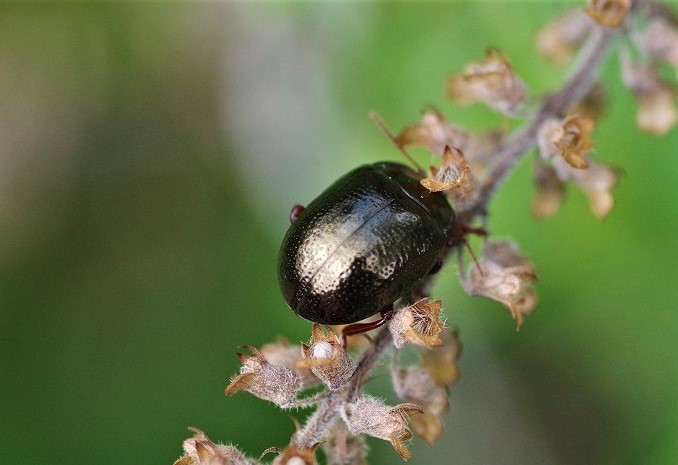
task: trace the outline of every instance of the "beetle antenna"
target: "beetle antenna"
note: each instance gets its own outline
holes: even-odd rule
[[[423,175],[424,171],[420,165],[416,161],[402,146],[401,144],[397,142],[396,138],[378,114],[377,112],[373,111],[369,111],[368,115],[370,118],[379,128],[393,143],[410,163],[415,167],[419,173]]]

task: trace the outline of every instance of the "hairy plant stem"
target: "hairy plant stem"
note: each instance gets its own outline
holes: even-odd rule
[[[534,112],[532,118],[519,129],[514,134],[500,149],[496,156],[498,161],[491,169],[487,180],[481,185],[478,197],[469,207],[459,213],[460,224],[470,225],[476,220],[486,216],[487,206],[497,189],[513,169],[536,143],[536,137],[540,127],[547,119],[564,116],[570,107],[584,96],[594,83],[596,75],[605,56],[611,40],[615,35],[614,31],[598,26],[592,33],[582,48],[572,71],[559,90],[543,99],[541,106]],[[347,385],[333,392],[321,403],[302,429],[295,434],[292,441],[299,447],[310,448],[323,441],[328,431],[337,419],[344,403],[355,401],[366,378],[384,352],[392,346],[392,337],[386,326],[377,335],[362,355],[359,363],[351,379]],[[416,288],[410,291],[411,296],[426,295],[431,279],[426,277]],[[449,247],[445,259],[451,253],[454,247]]]

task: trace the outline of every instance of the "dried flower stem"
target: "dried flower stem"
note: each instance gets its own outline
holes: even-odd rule
[[[597,27],[593,31],[579,54],[576,67],[565,82],[560,90],[544,99],[542,105],[535,113],[532,119],[520,129],[516,133],[499,151],[496,156],[498,163],[493,166],[487,179],[480,188],[478,197],[474,203],[460,213],[460,219],[463,224],[471,224],[477,217],[486,215],[487,205],[502,182],[530,149],[535,146],[537,133],[542,124],[549,118],[563,116],[571,106],[584,96],[594,83],[596,75],[609,47],[612,38],[616,35],[614,30]]]
[[[322,441],[327,431],[333,424],[339,414],[339,408],[344,402],[356,400],[367,374],[371,371],[385,350],[391,346],[392,339],[388,328],[383,328],[377,335],[363,354],[350,382],[341,389],[331,393],[327,401],[322,403],[300,431],[294,436],[293,441],[297,446],[307,448],[312,447]]]

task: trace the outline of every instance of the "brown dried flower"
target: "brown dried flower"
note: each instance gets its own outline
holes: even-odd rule
[[[385,440],[390,441],[393,447],[404,460],[408,460],[411,455],[404,442],[411,439],[411,433],[407,425],[408,414],[422,413],[421,408],[414,404],[404,403],[391,408],[381,401],[373,397],[364,395],[358,398],[355,402],[345,404],[341,412],[341,416],[351,433],[355,435],[365,434]]]
[[[299,345],[292,345],[286,340],[281,338],[273,343],[268,343],[262,346],[260,350],[261,354],[265,357],[267,361],[273,365],[282,366],[290,369],[296,372],[302,380],[304,388],[312,387],[321,381],[311,372],[309,367],[300,366],[297,362],[303,357]]]
[[[422,114],[422,122],[418,124],[409,125],[402,129],[395,139],[396,143],[400,146],[404,147],[415,146],[422,146],[426,147],[433,153],[440,155],[443,153],[446,147],[465,147],[469,136],[466,131],[462,128],[447,122],[441,112],[432,108]]]
[[[637,125],[643,130],[651,134],[658,135],[664,134],[674,126],[678,120],[678,112],[676,108],[674,92],[661,78],[655,64],[651,63],[633,63],[628,52],[624,51],[622,55],[622,74],[625,83],[634,94],[638,103],[638,110],[636,116]]]
[[[618,176],[617,172],[614,168],[589,160],[589,167],[584,170],[580,170],[574,169],[559,159],[555,159],[553,165],[559,179],[571,182],[577,185],[581,188],[588,197],[591,208],[595,216],[602,219],[607,216],[614,206],[614,200],[611,191],[618,181]]]
[[[516,114],[519,106],[527,100],[527,93],[525,83],[513,73],[511,64],[506,55],[496,49],[489,49],[484,60],[478,63],[473,63],[467,66],[462,74],[454,75],[448,78],[447,87],[448,96],[453,100],[460,103],[482,102],[504,114],[510,116]]]
[[[591,20],[582,9],[578,8],[569,11],[550,22],[539,31],[536,40],[537,48],[540,54],[546,58],[556,63],[561,64],[568,62],[571,58],[575,49],[585,40],[591,30],[592,23]]]
[[[174,465],[252,465],[256,462],[247,458],[234,446],[219,445],[214,443],[207,437],[205,433],[196,428],[188,428],[195,433],[192,438],[186,439],[183,443],[183,447],[185,455],[174,462]]]
[[[618,27],[623,24],[630,7],[630,0],[589,0],[589,3],[586,12],[593,20],[602,25],[608,27]]]
[[[302,353],[304,357],[297,362],[300,367],[308,368],[332,390],[335,390],[342,386],[348,381],[355,370],[357,364],[348,354],[345,349],[341,344],[339,338],[331,329],[327,328],[324,331],[320,325],[314,323],[312,331],[312,335],[310,346],[302,343]]]
[[[635,41],[639,49],[650,56],[667,62],[678,70],[678,28],[667,18],[660,16],[653,16],[649,20],[646,28],[635,37]]]
[[[409,342],[420,346],[429,347],[436,347],[442,345],[442,341],[439,336],[444,327],[444,323],[440,319],[442,305],[442,301],[424,298],[407,307],[396,312],[389,324],[389,329],[392,335],[394,346],[398,348],[402,347]]]
[[[456,331],[446,331],[441,334],[443,345],[440,347],[434,348],[427,350],[422,353],[422,366],[426,368],[435,382],[439,385],[444,386],[452,386],[459,379],[459,368],[456,362],[461,352],[461,345]]]
[[[539,131],[538,140],[541,155],[545,158],[552,158],[557,152],[571,167],[579,169],[585,169],[588,165],[588,161],[585,155],[590,151],[593,145],[589,138],[594,125],[593,119],[584,116],[576,115],[572,115],[561,121],[551,119],[543,123]]]
[[[412,417],[412,426],[416,433],[420,436],[429,444],[440,438],[443,432],[443,422],[438,416],[446,411],[449,405],[447,390],[442,386],[436,383],[430,372],[426,368],[418,366],[412,366],[405,368],[399,368],[395,366],[392,372],[392,380],[396,394],[405,401],[415,403],[423,408],[424,414]]]
[[[323,450],[327,459],[327,465],[368,465],[366,460],[367,450],[367,445],[362,437],[351,434],[343,422],[336,422],[333,428],[330,429],[329,434],[326,440],[322,445]]]
[[[245,346],[254,355],[237,354],[242,363],[241,373],[233,377],[225,391],[226,395],[232,395],[241,390],[245,390],[262,399],[271,401],[283,408],[293,407],[296,395],[303,387],[301,378],[291,369],[269,363],[266,359],[255,347]]]
[[[537,189],[535,197],[532,204],[532,211],[535,217],[542,219],[550,217],[555,214],[562,202],[565,196],[565,187],[563,183],[559,178],[553,166],[542,162],[535,165],[535,173],[534,178]]]
[[[430,176],[420,181],[421,185],[431,192],[447,191],[456,200],[461,200],[468,196],[475,186],[473,175],[464,155],[459,149],[446,146],[442,158],[440,168],[430,167]]]
[[[515,244],[503,240],[503,242],[491,242],[486,245],[483,256],[476,263],[471,265],[468,275],[462,283],[466,291],[471,295],[481,295],[497,301],[506,306],[515,320],[518,328],[522,325],[524,316],[532,312],[538,303],[538,297],[533,285],[537,278],[532,265],[526,258],[520,255]]]

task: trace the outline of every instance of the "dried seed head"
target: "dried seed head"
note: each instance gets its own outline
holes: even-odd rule
[[[281,339],[274,343],[268,343],[261,347],[260,351],[267,361],[273,365],[282,366],[294,371],[299,375],[302,380],[304,388],[311,387],[321,382],[311,371],[308,367],[299,366],[297,363],[302,357],[301,351],[299,345],[290,345],[288,341]]]
[[[558,177],[554,167],[544,162],[535,164],[535,170],[534,179],[537,189],[535,197],[532,204],[532,211],[535,217],[542,219],[550,217],[555,214],[562,202],[565,196],[565,187],[562,181]]]
[[[236,448],[232,446],[220,445],[214,443],[200,430],[196,428],[188,428],[195,433],[193,437],[188,439],[183,442],[183,449],[186,454],[173,463],[176,465],[253,465],[256,461],[248,459]]]
[[[339,421],[330,429],[329,434],[326,440],[322,445],[322,447],[327,459],[327,465],[368,465],[366,458],[367,454],[367,445],[362,437],[351,434],[347,429],[345,423]]]
[[[457,362],[461,352],[461,343],[455,331],[446,331],[440,334],[443,344],[441,347],[434,348],[427,350],[422,353],[422,366],[427,369],[435,383],[441,386],[452,386],[459,379],[459,370]]]
[[[529,261],[518,253],[517,247],[513,243],[504,241],[488,243],[485,248],[483,257],[479,259],[477,263],[471,265],[468,275],[462,284],[466,291],[471,295],[481,295],[497,301],[506,306],[515,320],[518,328],[522,325],[524,316],[532,312],[538,303],[538,297],[533,285],[537,278],[532,265]]]
[[[678,29],[674,23],[668,18],[660,16],[653,16],[649,20],[646,28],[634,37],[636,44],[641,51],[654,58],[666,61],[678,70]]]
[[[302,380],[295,372],[288,368],[271,364],[266,359],[256,348],[249,346],[243,346],[251,351],[253,355],[237,354],[242,363],[240,374],[233,377],[225,391],[226,395],[232,395],[241,390],[245,390],[262,399],[273,402],[282,408],[287,408],[292,406],[297,394],[303,387]]]
[[[467,144],[468,135],[466,131],[462,128],[447,122],[441,112],[432,108],[423,113],[421,123],[407,126],[402,130],[395,139],[396,143],[402,147],[417,146],[422,146],[428,148],[433,154],[442,155],[446,147],[463,147]]]
[[[593,119],[584,116],[576,115],[568,117],[561,121],[551,119],[544,122],[540,128],[538,135],[538,143],[541,156],[546,159],[552,158],[558,154],[573,168],[582,169],[588,167],[588,162],[586,156],[593,146],[589,138],[594,125]]]
[[[469,166],[461,150],[447,146],[443,152],[440,168],[430,167],[430,176],[420,181],[421,185],[431,192],[437,192],[444,191],[449,194],[456,200],[462,201],[468,197],[475,187],[475,182]]]
[[[505,55],[496,49],[489,49],[483,62],[469,64],[462,74],[454,75],[448,78],[447,87],[448,96],[453,100],[460,103],[482,102],[504,114],[511,116],[517,114],[519,106],[527,101],[527,93],[525,83],[513,73],[511,63]]]
[[[589,3],[586,12],[592,19],[601,25],[608,27],[618,27],[624,23],[630,6],[630,0],[589,0]]]
[[[546,58],[558,64],[565,64],[570,60],[575,50],[586,38],[591,30],[593,23],[587,14],[581,9],[577,8],[569,11],[550,22],[539,31],[536,40],[537,48],[540,54]]]
[[[407,307],[396,312],[389,324],[389,329],[392,335],[394,346],[400,348],[409,343],[425,347],[437,347],[443,344],[439,336],[444,327],[444,322],[440,320],[442,305],[442,301],[424,298]]]
[[[678,113],[675,103],[675,95],[673,91],[662,79],[654,63],[633,63],[627,50],[622,53],[622,74],[625,83],[633,93],[638,103],[638,110],[636,116],[637,125],[643,130],[651,134],[658,135],[664,134],[674,126],[678,120]]]
[[[589,167],[584,170],[573,169],[562,160],[555,159],[553,165],[559,179],[571,182],[575,184],[582,189],[589,199],[590,206],[595,216],[602,219],[608,215],[614,206],[614,200],[611,191],[618,181],[618,174],[616,170],[611,167],[599,164],[592,160],[589,160]]]
[[[330,329],[323,330],[319,324],[313,324],[312,335],[310,345],[302,344],[302,354],[304,358],[300,359],[297,363],[300,367],[308,368],[332,390],[336,390],[345,384],[350,378],[357,366],[356,362],[351,358],[341,344],[337,335]]]
[[[361,396],[355,402],[345,404],[341,412],[341,416],[350,432],[355,435],[365,434],[385,440],[388,440],[403,459],[408,460],[411,456],[404,442],[411,438],[411,434],[407,424],[408,415],[422,412],[421,408],[414,404],[403,404],[393,407],[386,406],[383,402],[370,396]]]

